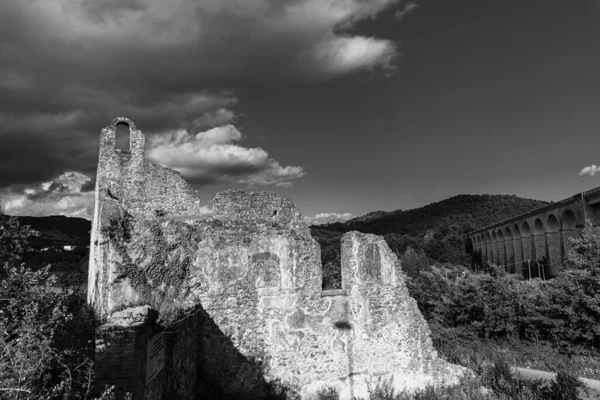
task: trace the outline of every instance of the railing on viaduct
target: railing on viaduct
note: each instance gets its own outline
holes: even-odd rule
[[[477,268],[484,267],[491,263],[504,267],[508,272],[522,273],[526,276],[545,278],[551,277],[564,267],[565,256],[571,244],[570,238],[578,235],[583,227],[585,220],[590,217],[597,222],[600,218],[600,211],[591,204],[600,203],[600,187],[598,187],[502,221],[481,228],[468,233],[466,237],[472,246],[473,267]]]

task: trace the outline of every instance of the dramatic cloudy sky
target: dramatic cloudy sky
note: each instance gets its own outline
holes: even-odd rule
[[[0,196],[7,214],[90,216],[100,130],[116,116],[130,117],[147,136],[146,156],[153,161],[179,170],[198,190],[208,213],[214,193],[225,189],[274,190],[296,202],[304,214],[317,223],[343,219],[373,211],[417,207],[461,193],[504,193],[545,200],[557,200],[600,185],[599,133],[600,129],[600,1],[586,0],[171,0],[0,0]],[[128,138],[118,133],[120,146]]]

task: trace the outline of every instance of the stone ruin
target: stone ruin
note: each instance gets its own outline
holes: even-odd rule
[[[338,390],[341,399],[366,398],[377,385],[390,384],[397,390],[409,390],[430,385],[457,383],[467,369],[451,364],[437,357],[427,324],[407,290],[400,262],[381,237],[355,232],[345,234],[341,243],[342,289],[322,291],[322,271],[319,245],[311,236],[307,223],[292,202],[271,192],[225,191],[213,199],[214,217],[202,217],[197,193],[177,172],[144,160],[144,136],[128,118],[117,118],[102,130],[89,261],[88,301],[106,322],[96,330],[97,385],[114,384],[119,394],[132,391],[134,399],[193,398],[205,382],[240,398],[260,398],[274,382],[294,389],[306,400],[327,386]],[[127,124],[130,131],[130,151],[114,150],[116,125]],[[162,359],[152,359],[150,346],[156,346],[158,336],[162,338]]]

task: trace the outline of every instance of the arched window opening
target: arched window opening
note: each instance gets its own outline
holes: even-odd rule
[[[516,223],[513,228],[513,236],[516,238],[520,238],[521,236],[521,232],[518,225]]]
[[[116,124],[115,131],[116,136],[115,139],[115,150],[124,151],[130,152],[130,126],[125,122],[123,121]]]
[[[556,232],[560,229],[560,224],[557,218],[552,214],[551,213],[548,217],[547,222],[547,228],[548,232]]]
[[[562,223],[562,229],[565,230],[571,229],[575,229],[576,225],[576,219],[575,214],[570,210],[568,209],[563,212],[561,217]]]
[[[521,234],[522,232],[522,237],[529,237],[531,234],[531,229],[529,224],[525,221],[522,225]]]
[[[497,235],[498,240],[500,241],[504,240],[504,236],[502,230],[500,230],[502,229],[498,230]]]
[[[513,237],[513,234],[510,228],[511,227],[506,227],[505,230],[505,238],[510,239],[514,238]]]
[[[545,233],[546,230],[542,221],[540,218],[537,218],[534,223],[534,233],[535,235]]]

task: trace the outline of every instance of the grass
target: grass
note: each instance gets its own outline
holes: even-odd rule
[[[487,340],[467,334],[460,329],[442,328],[434,325],[430,325],[432,329],[432,338],[440,356],[449,362],[469,367],[493,363],[499,356],[505,359],[513,366],[523,367],[555,372],[561,370],[571,375],[600,380],[600,352],[591,348],[570,348],[568,354],[544,342],[525,342],[518,340]]]
[[[505,400],[511,399],[528,400],[572,400],[594,398],[593,394],[588,392],[583,385],[576,377],[563,372],[559,372],[556,381],[530,380],[522,379],[512,374],[508,362],[504,359],[498,359],[495,363],[485,366],[472,365],[472,369],[476,372],[476,376],[462,378],[458,384],[452,386],[438,387],[432,386],[413,392],[397,392],[388,385],[382,385],[372,390],[368,399],[361,400]],[[310,400],[338,400],[339,396],[336,391],[330,388],[325,388]]]

